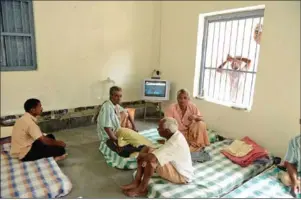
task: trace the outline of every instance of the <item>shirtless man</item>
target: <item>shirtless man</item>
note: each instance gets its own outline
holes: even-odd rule
[[[301,193],[301,183],[300,179],[301,177],[301,154],[300,150],[301,146],[301,139],[300,134],[291,139],[289,143],[288,149],[285,158],[285,165],[287,169],[287,172],[281,173],[279,177],[284,184],[285,185],[291,187],[291,191],[294,196],[296,195],[300,195]]]
[[[158,175],[167,180],[173,183],[180,184],[186,184],[192,181],[193,171],[191,156],[189,147],[187,142],[185,138],[182,133],[178,131],[178,125],[176,120],[172,118],[166,117],[159,122],[158,133],[159,131],[160,136],[166,138],[166,143],[157,149],[152,149],[146,146],[139,154],[137,161],[138,165],[137,172],[135,178],[131,184],[120,187],[126,195],[132,197],[143,196],[147,195],[147,189],[149,181],[154,172],[156,171]]]

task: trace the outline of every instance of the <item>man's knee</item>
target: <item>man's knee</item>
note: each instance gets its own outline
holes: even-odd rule
[[[150,153],[154,151],[154,149],[150,147],[146,146],[145,146],[141,149],[140,153]]]

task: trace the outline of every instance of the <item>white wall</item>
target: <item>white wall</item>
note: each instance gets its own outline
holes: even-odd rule
[[[263,37],[262,39],[258,67],[258,73],[255,86],[255,95],[251,112],[240,111],[231,109],[231,108],[200,100],[193,100],[204,115],[209,127],[217,130],[227,137],[241,138],[248,135],[256,141],[277,155],[283,156],[286,150],[289,139],[299,133],[300,99],[300,2],[286,1],[288,2],[274,1],[259,2],[251,1],[204,1],[188,2],[162,2],[161,51],[160,65],[164,78],[172,81],[172,96],[175,100],[175,92],[181,88],[186,88],[192,91],[193,87],[196,58],[198,19],[199,14],[236,8],[260,5],[265,4],[265,13]]]
[[[80,1],[34,1],[34,12],[38,69],[37,71],[23,72],[1,72],[1,116],[12,114],[23,114],[23,102],[32,96],[41,99],[45,110],[68,108],[83,106],[95,105],[99,103],[94,94],[91,95],[91,86],[96,82],[109,77],[116,81],[117,85],[122,86],[124,90],[124,100],[140,100],[141,82],[145,77],[149,77],[153,69],[159,65],[160,31],[160,2],[142,2],[134,1],[130,2]]]

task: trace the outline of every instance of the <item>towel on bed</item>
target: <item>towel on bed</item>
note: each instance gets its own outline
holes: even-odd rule
[[[264,148],[260,146],[255,142],[248,137],[245,137],[241,140],[250,145],[252,145],[253,149],[245,156],[241,157],[238,157],[234,156],[227,152],[223,150],[221,152],[229,159],[233,162],[240,165],[240,166],[245,167],[251,164],[256,160],[260,158],[262,158],[268,156],[268,152]]]

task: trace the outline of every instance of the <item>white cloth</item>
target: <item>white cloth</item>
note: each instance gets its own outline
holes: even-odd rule
[[[238,157],[242,157],[246,156],[249,152],[253,150],[253,146],[248,144],[243,141],[239,140],[234,140],[231,145],[227,146],[224,150],[225,151],[233,156]]]
[[[169,162],[173,165],[178,172],[180,174],[185,178],[187,182],[191,182],[192,181],[193,173],[193,169],[191,156],[189,147],[187,142],[185,138],[181,132],[178,131],[174,133],[172,137],[167,140],[166,143],[159,148],[154,151],[153,152],[153,153],[156,157],[157,158],[160,165],[162,166],[168,163]]]

